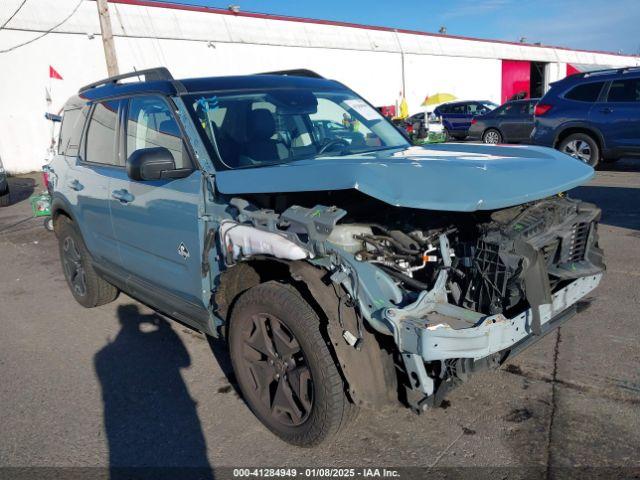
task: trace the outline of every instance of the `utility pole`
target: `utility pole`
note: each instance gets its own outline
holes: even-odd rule
[[[119,74],[119,70],[117,60],[109,12],[108,0],[96,0],[98,10],[101,33],[107,67],[108,76],[114,76]]]

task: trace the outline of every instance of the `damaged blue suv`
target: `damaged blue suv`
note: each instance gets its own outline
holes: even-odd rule
[[[176,80],[161,67],[107,79],[84,87],[65,104],[57,157],[46,167],[52,193],[52,211],[64,275],[74,298],[86,308],[113,302],[120,290],[206,334],[227,339],[238,385],[249,407],[268,428],[290,444],[315,445],[338,432],[361,407],[407,406],[417,412],[440,403],[448,391],[480,369],[495,368],[577,313],[580,301],[600,283],[604,268],[597,232],[600,209],[563,194],[593,177],[592,167],[550,148],[454,144],[414,147],[367,102],[343,85],[304,70],[245,76]],[[121,82],[131,76],[144,81]]]

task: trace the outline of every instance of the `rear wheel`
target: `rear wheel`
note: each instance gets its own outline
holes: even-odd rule
[[[316,313],[293,287],[275,282],[268,282],[249,289],[239,298],[232,312],[229,330],[229,348],[234,371],[245,400],[252,411],[270,430],[285,441],[298,446],[313,446],[335,434],[352,415],[352,410],[344,391],[343,381],[325,340],[320,331],[320,322]]]
[[[8,188],[4,192],[0,193],[0,207],[4,207],[9,205],[10,203],[10,192]]]
[[[586,134],[579,133],[570,135],[559,143],[558,150],[563,152],[596,168],[600,160],[600,153],[598,145],[592,137]]]
[[[488,129],[488,130],[484,132],[482,139],[485,144],[499,144],[503,142],[502,136],[500,132],[498,130],[494,129]]]
[[[75,224],[65,216],[59,215],[55,222],[55,230],[58,237],[60,257],[65,278],[75,300],[83,306],[89,308],[106,304],[114,300],[118,294],[118,290],[96,274],[91,262],[89,253]]]

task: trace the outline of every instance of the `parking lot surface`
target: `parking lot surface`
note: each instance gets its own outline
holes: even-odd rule
[[[228,358],[224,346],[162,317],[124,294],[111,304],[88,311],[77,304],[69,293],[61,271],[55,236],[44,229],[40,220],[30,218],[29,195],[40,188],[36,175],[10,178],[14,204],[0,210],[0,466],[197,466],[210,468],[245,466],[321,466],[522,467],[544,479],[570,466],[640,467],[640,161],[624,160],[599,172],[592,182],[571,192],[572,196],[596,203],[604,209],[599,239],[606,252],[607,274],[593,296],[591,307],[496,372],[481,373],[450,394],[445,404],[418,417],[405,409],[376,412],[362,411],[356,421],[339,437],[311,450],[288,446],[268,432],[251,413],[233,388]]]

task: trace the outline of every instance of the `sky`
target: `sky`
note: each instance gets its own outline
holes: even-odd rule
[[[640,0],[404,0],[239,0],[172,0],[168,3],[180,3],[225,8],[232,3],[240,6],[242,11],[247,11],[342,21],[432,32],[437,32],[441,26],[445,26],[449,34],[500,40],[517,41],[524,36],[528,42],[590,50],[622,51],[627,54],[640,54]]]

